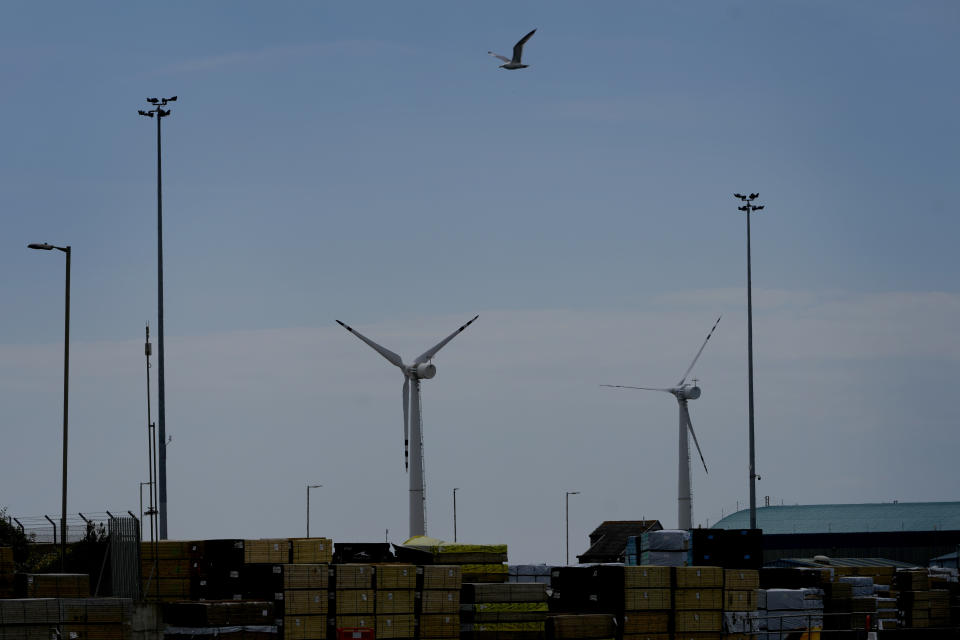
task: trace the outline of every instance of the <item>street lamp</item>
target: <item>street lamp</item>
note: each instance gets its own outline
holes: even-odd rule
[[[454,542],[458,541],[457,540],[457,523],[456,500],[456,492],[460,489],[456,486],[453,490],[453,515],[454,537]]]
[[[61,543],[61,572],[65,572],[65,561],[67,530],[66,518],[67,510],[68,414],[69,351],[70,298],[71,246],[62,247],[51,245],[47,243],[30,243],[27,248],[48,251],[56,249],[66,254],[65,314],[63,405],[63,413],[62,492]]]
[[[754,407],[753,349],[752,328],[752,292],[750,214],[755,211],[764,210],[764,205],[752,205],[753,200],[758,197],[760,193],[752,193],[746,196],[735,192],[734,196],[745,203],[737,209],[746,213],[747,245],[748,342],[748,402],[749,424],[749,479],[750,501],[750,529],[757,529],[756,510],[756,491],[755,454]]]
[[[320,488],[324,485],[316,484],[318,485],[309,485],[309,483],[306,487],[306,492],[307,496],[306,507],[307,531],[306,537],[309,538],[310,536],[310,489]]]
[[[569,499],[570,495],[576,495],[580,493],[579,491],[568,491],[565,496],[566,506],[565,512],[566,528],[566,565],[569,565]]]
[[[163,292],[162,214],[161,132],[161,120],[171,114],[170,109],[163,109],[168,103],[176,101],[178,96],[167,98],[145,98],[153,108],[148,110],[138,110],[139,115],[152,118],[156,116],[157,126],[157,212],[158,244],[158,402],[159,424],[158,440],[159,466],[158,488],[159,498],[159,539],[167,539],[166,441],[165,418],[164,333]]]

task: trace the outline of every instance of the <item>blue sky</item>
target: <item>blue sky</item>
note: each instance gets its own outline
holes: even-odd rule
[[[449,489],[457,485],[461,538],[511,544],[511,561],[562,561],[563,491],[579,489],[570,530],[582,553],[588,531],[602,520],[655,516],[671,527],[676,517],[676,408],[671,398],[601,391],[597,383],[668,385],[681,374],[717,314],[725,316],[696,370],[705,394],[690,410],[712,472],[693,476],[695,522],[714,521],[746,499],[745,229],[731,193],[758,191],[766,208],[753,221],[760,493],[790,503],[954,499],[957,410],[947,401],[958,370],[957,216],[960,9],[953,2],[520,3],[170,3],[162,5],[5,3],[0,11],[0,147],[0,287],[6,311],[0,318],[0,504],[27,516],[59,511],[59,474],[37,474],[38,458],[59,469],[63,256],[26,250],[29,241],[73,245],[71,505],[91,511],[136,509],[144,454],[143,324],[156,325],[156,124],[136,115],[146,96],[180,96],[164,126],[164,237],[171,532],[173,537],[251,537],[301,534],[303,484],[321,481],[329,513],[315,510],[314,529],[345,540],[403,539],[406,501],[400,438],[399,375],[333,321],[338,317],[403,355],[417,354],[477,312],[482,317],[437,357],[439,376],[423,386],[430,533],[450,537]],[[534,26],[523,71],[506,72],[485,51],[503,52]]]

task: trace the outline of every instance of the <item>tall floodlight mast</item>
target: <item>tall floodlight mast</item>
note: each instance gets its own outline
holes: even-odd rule
[[[374,342],[337,319],[339,324],[379,353],[392,364],[400,369],[404,374],[403,399],[405,463],[409,477],[409,537],[426,535],[426,511],[422,429],[420,403],[420,380],[433,378],[436,374],[436,368],[432,361],[437,352],[478,318],[477,315],[441,341],[415,359],[412,364],[406,364],[399,355]],[[409,445],[411,438],[413,442],[412,453]]]
[[[746,196],[735,192],[734,196],[745,203],[737,209],[746,213],[747,245],[747,291],[748,313],[748,402],[749,424],[749,480],[750,502],[750,529],[757,529],[756,508],[756,490],[755,453],[754,402],[753,351],[752,326],[752,290],[750,213],[764,209],[764,205],[753,205],[752,202],[758,197],[760,193],[752,193]]]
[[[705,471],[708,472],[705,461],[693,428],[688,409],[688,400],[694,400],[700,397],[701,389],[693,378],[694,384],[685,383],[688,377],[720,321],[719,316],[682,378],[675,386],[666,388],[656,388],[619,385],[600,385],[605,387],[659,391],[670,393],[677,399],[679,407],[679,457],[678,480],[678,529],[692,529],[692,504],[689,442],[687,436],[688,430],[693,439]]]

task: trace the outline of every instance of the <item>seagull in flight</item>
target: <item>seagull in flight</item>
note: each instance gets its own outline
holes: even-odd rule
[[[507,63],[499,66],[501,68],[511,70],[526,68],[530,65],[520,63],[524,44],[529,40],[536,31],[536,28],[527,34],[514,45],[512,60],[488,50],[488,54],[493,56]]]

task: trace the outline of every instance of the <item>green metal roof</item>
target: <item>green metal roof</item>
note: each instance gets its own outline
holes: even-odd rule
[[[757,508],[757,525],[765,534],[882,532],[947,530],[960,532],[960,502],[893,503],[773,506]],[[713,526],[722,529],[749,529],[750,515],[749,509],[744,509],[722,519]]]

